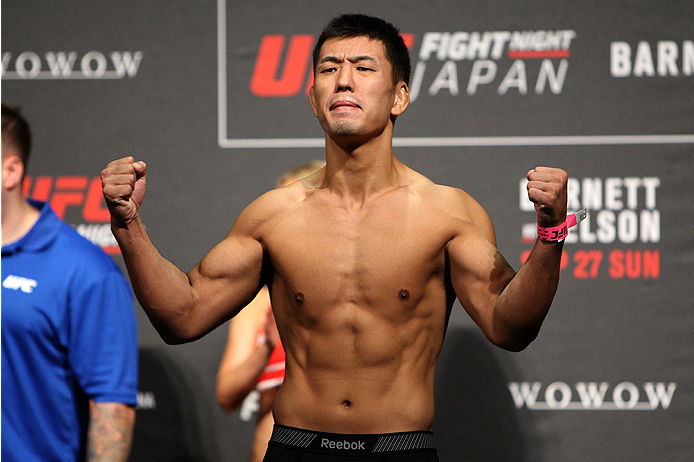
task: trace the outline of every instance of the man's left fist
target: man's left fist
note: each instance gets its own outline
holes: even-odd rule
[[[544,167],[537,167],[527,173],[528,185],[527,183],[528,196],[535,206],[537,217],[537,224],[542,227],[549,227],[560,226],[566,221],[567,205],[567,189],[568,175],[564,170],[556,168]]]

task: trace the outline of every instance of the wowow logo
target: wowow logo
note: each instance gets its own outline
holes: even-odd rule
[[[143,55],[142,51],[115,51],[108,53],[97,51],[92,51],[82,54],[76,51],[50,51],[40,54],[33,51],[25,51],[16,54],[10,51],[2,53],[2,79],[11,80],[51,79],[64,80],[86,79],[90,80],[135,78],[139,70]]]
[[[542,382],[510,382],[508,387],[515,405],[517,409],[542,410],[579,410],[654,411],[659,409],[666,410],[670,408],[677,386],[676,382],[646,382],[640,389],[636,384],[626,381],[613,386],[607,382],[578,382],[572,387],[565,382],[557,381],[545,386]]]
[[[139,411],[144,410],[157,410],[156,394],[152,391],[137,391],[137,405],[136,409]]]
[[[39,176],[34,179],[30,177],[24,177],[23,189],[25,196],[41,202],[49,202],[56,215],[72,225],[78,233],[102,248],[108,254],[120,254],[120,249],[110,229],[110,214],[105,204],[100,177],[90,178],[86,176]]]

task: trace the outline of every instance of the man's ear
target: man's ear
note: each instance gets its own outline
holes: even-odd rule
[[[403,80],[396,85],[396,90],[394,99],[394,103],[391,110],[391,115],[397,116],[403,113],[408,106],[410,101],[409,87]]]
[[[309,90],[310,102],[312,109],[314,113],[314,116],[318,116],[316,109],[316,104],[315,97],[314,86],[312,85]]]
[[[22,181],[24,174],[24,165],[20,158],[16,155],[10,155],[2,161],[2,187],[8,191],[12,190],[19,186],[21,187]]]

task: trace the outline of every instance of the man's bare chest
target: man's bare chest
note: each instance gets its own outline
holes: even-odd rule
[[[420,286],[433,275],[442,273],[445,265],[445,248],[452,235],[452,229],[443,222],[417,210],[394,207],[390,209],[381,209],[376,213],[352,214],[330,211],[289,218],[277,223],[272,233],[265,241],[266,249],[278,277],[293,285],[320,284],[365,291],[371,287],[405,286]]]

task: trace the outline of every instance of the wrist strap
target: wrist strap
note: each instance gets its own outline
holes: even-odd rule
[[[575,213],[568,215],[566,221],[561,225],[554,227],[542,227],[538,224],[537,229],[538,236],[542,241],[549,242],[559,242],[564,240],[568,233],[568,229],[575,226],[586,218],[587,213],[585,208]]]

